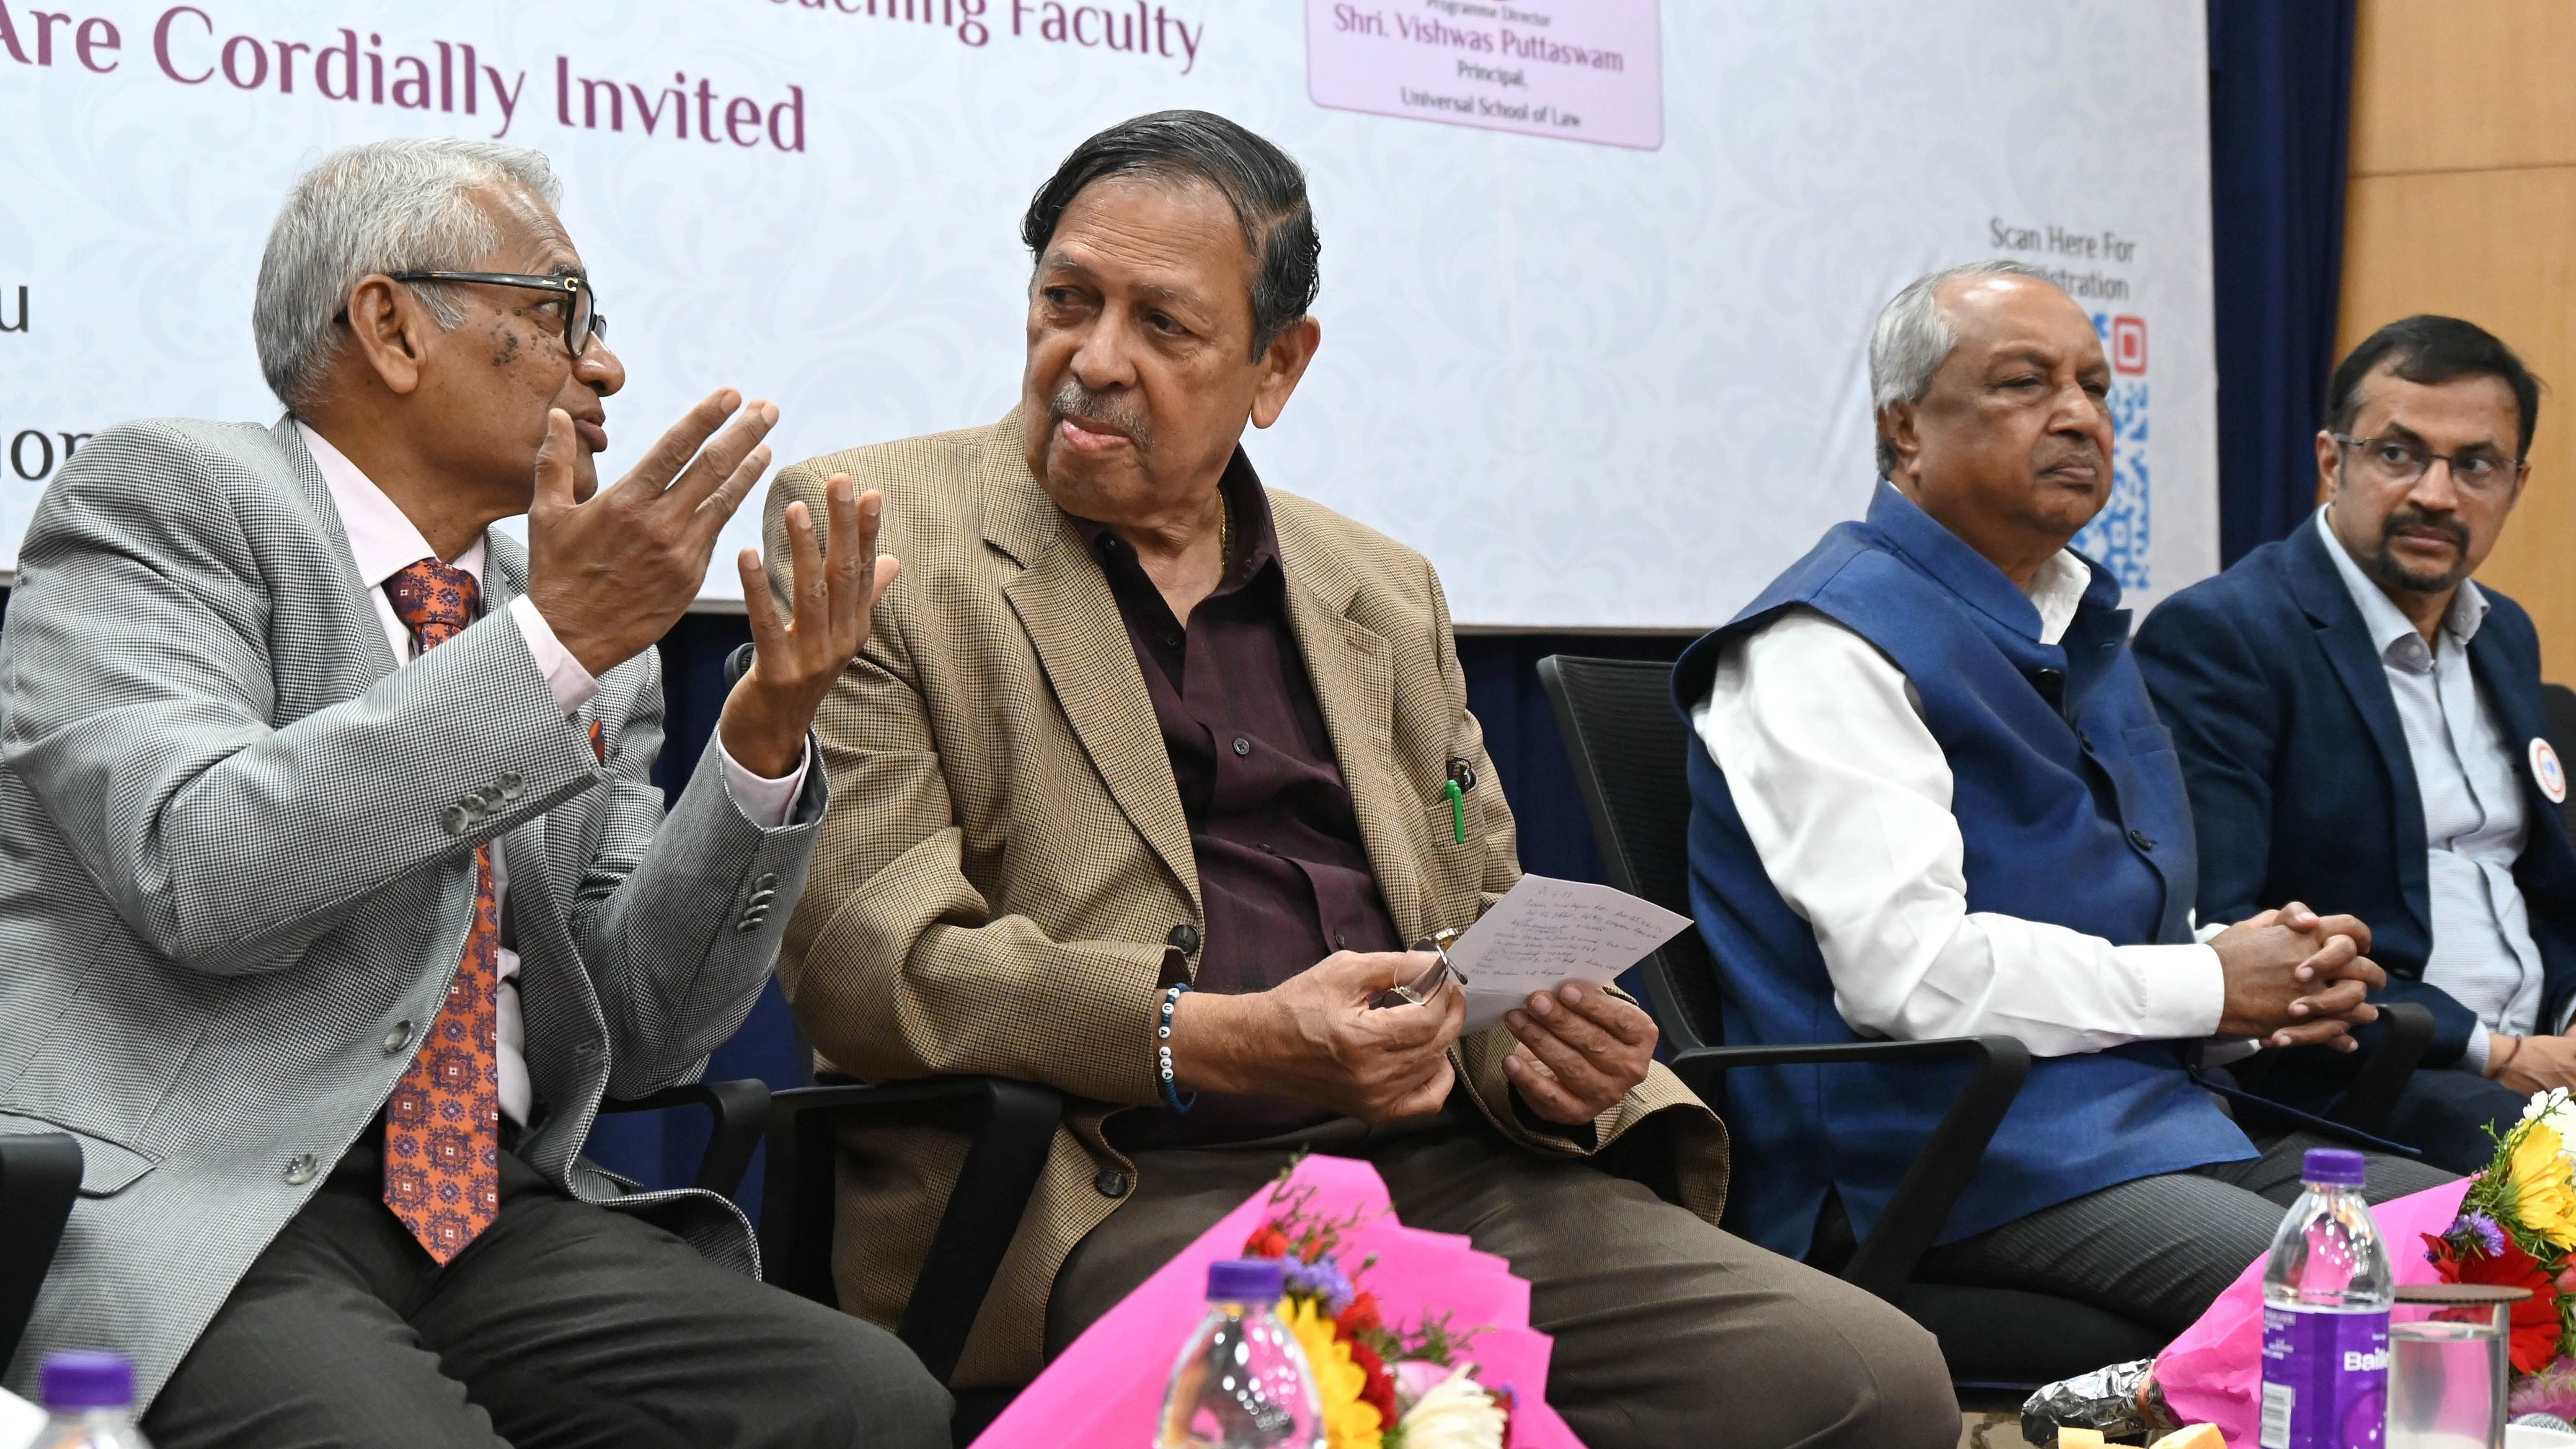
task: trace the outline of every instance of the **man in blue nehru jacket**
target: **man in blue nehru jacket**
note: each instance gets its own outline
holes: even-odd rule
[[[2335,371],[2315,448],[2324,505],[2310,522],[2160,605],[2138,632],[2139,667],[2175,736],[2192,799],[2202,857],[2198,904],[2215,915],[2267,895],[2295,895],[2366,919],[2389,979],[2383,998],[2422,1004],[2437,1023],[2433,1043],[2392,1114],[2388,1133],[2456,1172],[2480,1170],[2495,1149],[2488,1129],[2513,1125],[2532,1092],[2576,1085],[2576,1040],[2566,1030],[2576,991],[2576,856],[2559,815],[2566,774],[2545,736],[2538,634],[2520,606],[2469,578],[2494,547],[2526,483],[2540,387],[2504,342],[2463,319],[2420,315],[2389,324],[2358,345]],[[2304,1106],[2339,1091],[2348,1072],[2317,1052],[2295,1052],[2268,1076],[2264,1092]]]
[[[1692,719],[1694,913],[1720,965],[1729,1040],[1770,1044],[2003,1033],[2029,1046],[2034,1069],[1923,1266],[1930,1279],[2050,1291],[2177,1332],[2269,1244],[2311,1138],[2252,1141],[2191,1076],[2193,1055],[2211,1040],[2342,1046],[2374,1014],[2364,995],[2383,981],[2361,922],[2290,905],[2224,928],[2194,926],[2196,848],[2181,769],[2127,649],[2129,617],[2107,572],[2065,547],[2109,497],[2109,368],[2088,316],[2034,268],[1995,261],[1935,273],[1904,288],[1879,316],[1869,348],[1882,475],[1864,521],[1841,524],[1730,623],[1694,645],[1676,669],[1676,702]],[[1801,1065],[1739,1074],[1730,1082],[1744,1231],[1792,1256],[1871,1229],[1946,1106],[1935,1074]],[[2373,1199],[2444,1181],[2445,1175],[2393,1156],[2371,1162]]]

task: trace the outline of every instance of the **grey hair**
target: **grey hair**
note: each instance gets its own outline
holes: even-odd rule
[[[1935,373],[1956,345],[1956,332],[1938,306],[1938,292],[1951,281],[1984,276],[2021,276],[2049,280],[2046,271],[2026,263],[2001,259],[1967,263],[1932,272],[1907,284],[1882,308],[1873,327],[1868,350],[1873,420],[1879,420],[1892,404],[1918,402],[1928,390]],[[1877,463],[1882,477],[1892,472],[1894,459],[1882,428],[1876,442]]]
[[[340,348],[333,329],[358,281],[372,273],[466,269],[500,242],[494,221],[467,193],[496,183],[521,186],[553,208],[560,201],[560,185],[544,156],[532,149],[452,138],[414,138],[371,142],[335,150],[297,179],[274,223],[260,267],[252,320],[257,353],[265,381],[291,411],[309,403]],[[464,316],[441,286],[423,285],[416,290],[442,329],[455,327]]]

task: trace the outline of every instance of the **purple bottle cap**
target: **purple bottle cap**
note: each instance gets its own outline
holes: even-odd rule
[[[49,1354],[42,1363],[40,1396],[46,1409],[57,1412],[132,1407],[134,1400],[133,1370],[131,1362],[121,1354],[73,1349]]]
[[[2366,1175],[2366,1163],[2362,1153],[2354,1149],[2325,1147],[2308,1149],[2304,1157],[2303,1179],[2308,1182],[2339,1186],[2363,1186]]]
[[[1243,1259],[1213,1262],[1209,1265],[1207,1295],[1209,1302],[1275,1303],[1283,1293],[1285,1281],[1285,1263],[1276,1259]]]

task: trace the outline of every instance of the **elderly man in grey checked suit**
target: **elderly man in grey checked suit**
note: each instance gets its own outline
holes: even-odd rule
[[[396,141],[337,152],[296,184],[268,242],[254,315],[262,371],[290,411],[275,427],[157,420],[104,431],[61,472],[30,523],[0,655],[0,1131],[75,1133],[86,1153],[81,1198],[9,1382],[24,1387],[47,1349],[104,1346],[133,1356],[160,1445],[944,1445],[947,1395],[889,1334],[758,1283],[749,1225],[711,1193],[634,1194],[577,1156],[604,1093],[632,1095],[694,1078],[753,1005],[805,877],[826,794],[806,726],[861,641],[894,565],[868,566],[880,499],[832,486],[828,563],[804,507],[792,525],[792,617],[772,602],[756,551],[741,558],[758,656],[669,818],[647,773],[664,738],[654,644],[697,592],[720,527],[765,470],[776,408],[722,390],[689,413],[614,487],[597,488],[605,399],[623,385],[540,155],[461,141]],[[526,512],[526,549],[489,524]]]

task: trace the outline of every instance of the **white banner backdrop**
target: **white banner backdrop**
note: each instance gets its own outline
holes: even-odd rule
[[[1266,480],[1341,508],[1430,554],[1463,625],[1690,628],[1721,621],[1832,523],[1864,508],[1873,476],[1862,340],[1876,307],[1909,276],[1955,261],[2009,255],[2057,269],[2114,347],[2120,432],[2117,497],[2084,540],[2145,604],[2217,566],[2204,24],[2200,0],[1876,0],[1789,6],[1757,0],[1435,0],[641,0],[415,5],[363,0],[0,0],[0,570],[44,485],[83,435],[140,415],[272,419],[247,325],[256,265],[275,206],[295,172],[335,144],[402,133],[498,137],[548,152],[632,382],[610,405],[610,477],[691,400],[722,383],[780,402],[782,458],[993,420],[1016,398],[1027,258],[1015,235],[1026,198],[1079,138],[1126,115],[1174,105],[1220,110],[1279,142],[1308,167],[1324,242],[1323,351],[1282,422],[1247,445]],[[723,566],[710,571],[710,605],[739,587]]]

